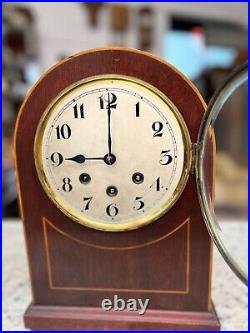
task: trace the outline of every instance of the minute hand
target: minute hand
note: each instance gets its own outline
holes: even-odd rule
[[[111,108],[116,108],[116,105],[112,106],[111,107],[110,94],[108,94],[107,114],[108,116],[108,155],[107,153],[104,157],[104,162],[109,165],[113,165],[115,163],[116,159],[115,155],[113,154],[112,153],[112,146],[111,129]]]
[[[108,111],[107,109],[108,117],[108,155],[111,156],[112,152],[112,145],[111,130],[111,109],[109,105],[108,107]]]

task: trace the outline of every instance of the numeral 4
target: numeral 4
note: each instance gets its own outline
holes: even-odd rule
[[[162,185],[161,187],[161,181],[159,176],[154,183],[150,186],[150,188],[154,188],[156,191],[160,191],[163,187]]]

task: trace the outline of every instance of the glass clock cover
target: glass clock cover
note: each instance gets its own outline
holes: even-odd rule
[[[247,64],[242,66],[232,74],[219,90],[215,94],[211,100],[205,113],[201,127],[200,127],[198,143],[198,155],[196,169],[196,180],[200,204],[205,222],[210,235],[218,249],[227,263],[234,272],[241,280],[244,284],[248,285],[247,263],[241,260],[236,254],[230,246],[230,241],[220,224],[218,219],[214,211],[214,207],[206,178],[207,169],[206,168],[206,156],[205,152],[206,144],[211,136],[211,131],[214,127],[215,122],[221,111],[224,104],[237,88],[241,86],[248,78],[248,67]]]

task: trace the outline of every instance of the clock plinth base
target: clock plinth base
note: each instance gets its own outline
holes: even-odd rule
[[[25,327],[34,330],[121,330],[206,330],[220,330],[220,325],[215,311],[209,312],[170,311],[162,310],[148,310],[145,315],[140,315],[136,312],[122,311],[105,311],[100,308],[59,306],[43,306],[30,304],[24,315],[24,319]]]

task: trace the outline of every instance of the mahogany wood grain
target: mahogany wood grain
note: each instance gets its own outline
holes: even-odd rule
[[[40,330],[84,330],[140,330],[144,329],[151,330],[203,330],[208,331],[219,330],[219,324],[215,312],[210,313],[206,312],[176,311],[148,310],[144,315],[140,315],[136,312],[123,311],[119,312],[113,310],[105,312],[99,308],[83,307],[67,307],[31,305],[28,310],[24,318],[25,325],[31,329],[37,329],[38,326]]]
[[[101,315],[100,306],[102,299],[118,294],[122,298],[150,298],[149,310],[169,311],[181,311],[176,315],[181,317],[183,312],[191,318],[193,312],[201,312],[201,321],[205,318],[215,318],[211,311],[210,291],[211,287],[211,276],[212,244],[202,217],[197,195],[195,175],[191,173],[184,191],[174,207],[157,221],[145,227],[133,231],[117,233],[103,232],[87,228],[70,220],[50,201],[39,182],[35,167],[33,154],[35,133],[39,121],[45,109],[60,92],[70,85],[85,78],[102,74],[119,74],[138,78],[156,87],[172,100],[182,115],[188,128],[192,142],[196,142],[199,128],[206,106],[195,87],[170,65],[146,53],[129,49],[112,48],[93,50],[70,57],[47,71],[30,92],[22,105],[17,122],[15,136],[16,167],[18,179],[20,203],[23,219],[33,296],[33,305],[26,315],[26,324],[39,329],[40,321],[34,324],[33,311],[41,306],[50,306],[48,309],[58,309],[51,306],[59,306],[62,316],[71,316],[63,306],[93,307],[98,315],[91,315],[91,309],[85,315],[95,319],[86,327],[91,328]],[[211,142],[207,145],[208,156],[207,160],[208,180],[212,187],[213,181],[213,152],[216,146]],[[119,315],[112,313],[106,321],[117,323],[115,317],[119,316],[120,326],[123,320],[126,328],[133,327],[134,315]],[[163,311],[161,317],[159,327],[176,328],[176,324],[165,321]],[[53,322],[52,318],[56,311],[51,310],[51,319],[46,322],[51,328],[58,324],[58,318]],[[140,328],[152,328],[154,325],[142,320]],[[105,320],[98,323],[98,327],[106,328]],[[64,328],[68,328],[68,320],[64,319]],[[85,325],[87,321],[78,319]]]

